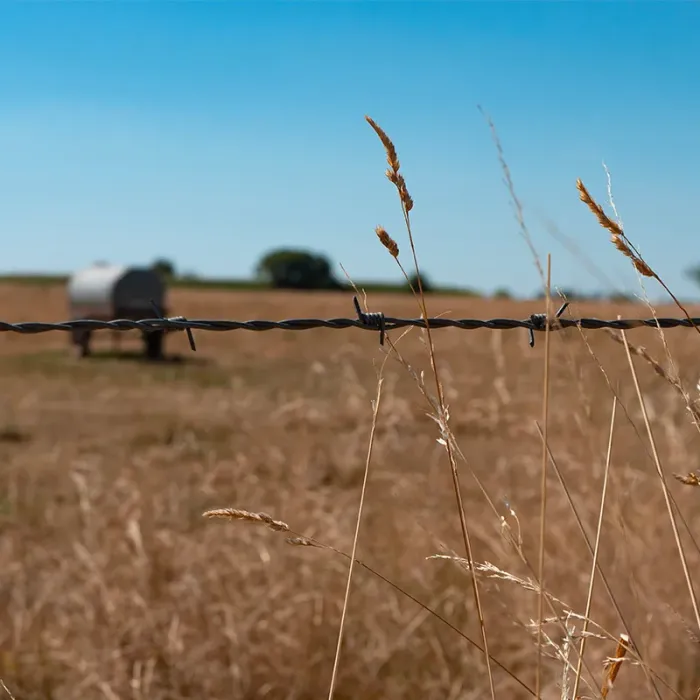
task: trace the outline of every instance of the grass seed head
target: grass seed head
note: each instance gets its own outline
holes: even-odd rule
[[[282,521],[276,520],[266,513],[257,513],[241,509],[232,508],[211,509],[203,513],[203,517],[243,521],[260,524],[263,524],[273,531],[289,531],[289,526]]]
[[[679,474],[673,474],[674,478],[680,482],[686,485],[693,486],[700,486],[700,477],[696,474],[692,472],[685,475]]]
[[[398,258],[399,252],[399,248],[396,242],[382,226],[376,226],[375,231],[381,243],[390,253],[394,258]]]
[[[292,546],[313,547],[321,547],[321,545],[313,540],[307,537],[303,536],[296,536],[294,537],[290,537],[286,539],[286,543]]]
[[[579,192],[580,200],[585,203],[591,212],[595,215],[598,220],[600,225],[608,230],[612,233],[614,238],[624,235],[621,227],[607,216],[602,208],[592,197],[581,180],[577,179],[576,185]]]
[[[408,191],[403,175],[399,173],[400,168],[400,164],[395,146],[391,140],[381,127],[370,117],[366,116],[366,120],[378,136],[386,151],[389,168],[386,172],[386,176],[396,187],[403,205],[407,213],[413,209],[414,203]]]
[[[370,117],[366,116],[366,120],[378,136],[386,151],[387,157],[387,161],[394,176],[397,175],[400,168],[400,164],[394,144],[381,127]],[[396,184],[388,172],[386,176]]]
[[[634,267],[640,274],[646,277],[655,277],[654,272],[640,256],[633,250],[620,225],[608,217],[601,206],[592,197],[581,180],[577,179],[576,186],[579,192],[580,201],[584,202],[597,219],[600,225],[611,233],[611,240],[613,244],[620,252],[631,260]]]

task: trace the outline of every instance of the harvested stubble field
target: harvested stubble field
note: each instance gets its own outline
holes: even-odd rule
[[[0,334],[0,676],[17,699],[321,698],[328,694],[349,561],[328,548],[289,546],[286,534],[253,523],[203,519],[203,511],[226,506],[268,513],[294,530],[345,552],[351,551],[380,366],[385,356],[372,332],[341,331],[197,333],[198,352],[190,353],[184,333],[170,335],[165,347],[182,361],[150,364],[131,356],[110,357],[110,334],[98,335],[95,358],[78,361],[69,355],[67,334]],[[603,331],[584,332],[569,328],[551,335],[549,438],[551,450],[592,543],[595,538],[614,398],[600,366],[619,395],[599,561],[627,625],[626,629],[597,578],[579,695],[600,697],[604,658],[614,655],[618,634],[629,632],[662,697],[694,698],[700,683],[700,646],[692,634],[695,619],[624,348]],[[447,330],[433,332],[454,435],[468,463],[458,462],[475,560],[513,575],[512,581],[492,569],[478,575],[490,653],[529,687],[535,688],[537,595],[516,579],[533,580],[538,558],[542,442],[534,422],[542,420],[544,334],[530,350],[525,331]],[[448,462],[428,405],[407,369],[391,357],[386,364],[357,557],[481,644],[469,573],[457,561],[426,558],[438,553],[465,556]],[[360,565],[354,571],[335,698],[482,698],[490,695],[483,655],[444,622]],[[669,489],[696,539],[700,531],[697,490],[671,479],[700,467],[700,436],[682,398],[643,358],[634,360]],[[555,471],[549,467],[544,588],[554,597],[544,616],[584,613],[592,560]],[[351,317],[352,299],[345,295],[173,291],[171,311],[192,318]],[[68,315],[63,288],[0,287],[0,307],[5,320],[62,320]],[[526,317],[542,304],[438,297],[428,299],[428,313],[477,318]],[[700,339],[692,329],[665,332],[671,355],[694,400],[700,372]],[[543,697],[559,698],[566,647],[561,625],[544,624]],[[654,697],[649,683],[631,653],[618,674],[612,697]],[[406,337],[391,333],[398,349],[431,389],[429,359],[420,331],[414,328]],[[572,316],[649,317],[644,305],[572,304]],[[400,296],[373,296],[369,307],[396,316],[420,316],[415,300]],[[668,365],[657,331],[631,330],[626,337]],[[529,697],[529,692],[492,663],[497,697]],[[698,572],[699,551],[682,523],[679,527],[691,574]],[[127,333],[121,351],[140,351],[140,340]],[[489,505],[469,470],[479,477],[499,515]],[[522,539],[522,556],[509,538],[507,526]],[[582,620],[569,615],[568,625],[580,632]],[[677,317],[676,306],[656,312]]]

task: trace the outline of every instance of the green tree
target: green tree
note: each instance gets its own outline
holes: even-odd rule
[[[608,299],[612,302],[623,303],[634,303],[638,301],[633,294],[629,293],[618,292],[614,292],[609,295]]]
[[[425,275],[427,274],[421,272],[420,277],[421,285],[424,293],[428,293],[433,292],[435,288],[431,280]],[[416,293],[419,293],[418,275],[414,272],[409,275],[410,287],[406,283],[406,288],[410,291],[411,286]]]
[[[341,286],[332,273],[330,261],[324,256],[303,250],[289,249],[279,249],[271,251],[264,256],[257,265],[256,272],[258,278],[275,288],[314,290],[315,289],[339,289]]]
[[[700,286],[700,265],[697,265],[685,271],[686,276],[690,278],[695,283]]]
[[[498,299],[509,300],[513,298],[512,294],[510,290],[504,287],[501,287],[496,289],[493,293],[493,298]]]
[[[176,269],[174,264],[171,260],[164,258],[157,258],[152,264],[150,268],[160,273],[165,279],[173,279],[176,275]]]

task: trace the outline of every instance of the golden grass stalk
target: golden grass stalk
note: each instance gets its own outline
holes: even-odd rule
[[[652,359],[646,353],[642,347],[639,354],[653,366],[655,371],[667,380],[682,396],[688,409],[693,417],[693,422],[696,428],[700,433],[700,424],[698,408],[690,398],[681,381],[675,368],[675,364],[668,345],[664,331],[661,327],[657,326],[658,333],[673,374],[666,372]],[[620,228],[623,229],[623,225],[615,204],[612,189],[611,173],[603,161],[603,167],[606,175],[608,199]],[[645,301],[655,320],[658,320],[656,312],[648,298],[643,283],[641,285]],[[630,346],[636,354],[636,347],[630,343]],[[687,312],[679,305],[688,318]],[[617,340],[617,336],[612,336]],[[606,329],[610,333],[610,329]]]
[[[9,696],[10,700],[15,700],[15,698],[2,679],[0,679],[0,685],[5,692]]]
[[[567,609],[570,607],[566,602],[558,598],[548,591],[544,591],[538,582],[534,579],[521,577],[500,568],[488,561],[475,563],[473,570],[467,559],[458,556],[454,554],[434,554],[425,558],[429,560],[447,560],[455,562],[462,568],[467,571],[478,571],[485,574],[489,578],[502,580],[515,584],[525,590],[533,592],[539,595],[541,592],[551,602],[559,604],[562,608]],[[557,619],[560,617],[555,609],[553,612],[553,618]],[[547,621],[543,618],[543,624]]]
[[[254,512],[246,510],[231,508],[220,508],[206,511],[203,515],[208,518],[215,518],[248,522],[255,524],[263,524],[269,529],[275,531],[281,531],[285,532],[289,531],[289,526],[282,521],[276,520],[269,515],[263,512]]]
[[[570,660],[570,651],[571,647],[570,638],[574,631],[573,626],[569,630],[569,635],[566,636],[561,646],[561,660],[563,661],[562,668],[561,683],[560,681],[561,692],[560,696],[561,700],[568,700],[569,696],[569,677],[571,665]]]
[[[392,171],[398,173],[400,168],[400,164],[395,146],[391,140],[381,127],[370,117],[366,116],[366,120],[376,133],[380,139],[385,149],[387,156],[387,161]]]
[[[579,192],[580,200],[586,204],[590,210],[596,217],[600,225],[611,233],[614,238],[624,238],[624,233],[620,225],[608,217],[602,206],[597,203],[592,197],[580,178],[576,182],[576,186]],[[630,250],[628,257],[633,255]]]
[[[624,416],[635,433],[645,451],[648,458],[653,462],[654,458],[651,452],[644,444],[641,432],[634,420],[633,420],[627,407],[620,397],[605,369],[596,355],[587,339],[585,334],[581,328],[577,327],[581,338],[591,357],[601,372],[609,391],[617,400],[623,411]],[[686,532],[696,551],[700,554],[700,546],[697,541],[694,533],[681,511],[672,494],[668,494]],[[633,346],[627,339],[627,343],[632,352]],[[611,331],[611,337],[616,338],[619,337]],[[624,345],[624,341],[620,338],[620,342]]]
[[[479,477],[470,466],[448,424],[446,436],[452,443],[453,449],[468,469],[489,506],[503,527],[510,529],[510,525],[502,519],[492,499]],[[584,541],[593,558],[594,551],[562,474],[550,449],[548,447],[549,457],[556,474],[563,489]],[[678,694],[668,682],[646,663],[638,651],[635,655],[644,673],[653,695],[659,700],[661,696],[654,680],[654,678],[680,699]],[[628,411],[615,390],[604,368],[590,346],[583,331],[579,328],[582,339],[593,359],[604,376],[607,385],[617,403],[622,406],[625,415],[641,440],[641,436],[630,416]],[[402,356],[397,347],[392,347],[392,355],[414,378],[429,406],[435,410],[435,399],[427,392],[423,379]],[[531,584],[526,585],[519,580],[520,585],[536,592],[540,590],[537,580],[537,572],[523,550],[517,544],[517,536],[513,535],[514,548],[520,559],[532,574]],[[610,601],[625,629],[630,628],[599,563],[596,568],[608,594]],[[565,637],[569,637],[567,628],[553,607],[555,601],[560,602],[550,593],[545,590],[545,600],[552,616],[551,621],[559,624]],[[455,560],[468,570],[469,566],[468,560],[455,556],[437,555],[429,558],[447,558]],[[590,676],[594,678],[592,670],[584,657],[582,666]],[[692,540],[693,535],[681,513],[678,514]],[[477,571],[484,572],[483,566],[476,564]],[[535,423],[542,440],[543,434],[538,424]],[[615,639],[611,633],[606,638]],[[517,580],[509,575],[508,580]],[[574,643],[570,638],[568,643]]]
[[[547,285],[544,271],[538,255],[531,238],[524,216],[522,204],[517,196],[509,167],[505,158],[501,142],[494,123],[490,116],[479,106],[479,110],[487,121],[495,147],[496,147],[498,159],[502,170],[507,188],[510,195],[521,234],[534,259],[543,287]]]
[[[664,605],[683,627],[690,641],[695,645],[700,645],[700,637],[692,628],[690,624],[674,607],[667,603]]]
[[[621,634],[619,638],[614,658],[606,660],[606,673],[601,688],[601,695],[603,699],[607,698],[608,693],[612,689],[627,652],[629,648],[630,642],[629,636],[625,634]]]
[[[545,597],[552,604],[558,604],[562,609],[562,613],[554,612],[551,618],[542,619],[543,625],[556,623],[561,624],[563,618],[566,621],[564,643],[571,646],[575,637],[587,638],[592,637],[603,640],[619,641],[619,637],[612,634],[602,626],[587,616],[573,611],[568,603],[545,591]],[[533,579],[523,578],[502,569],[489,562],[476,563],[476,568],[488,578],[508,582],[520,587],[524,590],[537,593],[541,590],[539,584]],[[632,644],[628,642],[628,652],[634,657],[633,661],[640,665],[646,674],[651,673],[677,697],[682,700],[677,691],[642,660]],[[429,560],[449,560],[453,561],[463,568],[469,571],[469,563],[463,558],[455,555],[443,554],[436,554],[425,557]],[[567,622],[571,619],[577,619],[595,627],[599,632],[592,632],[587,629],[576,634],[569,627]],[[546,643],[558,650],[556,658],[563,660],[572,671],[576,670],[568,659],[563,659],[560,646],[554,642],[550,636],[543,632]],[[526,625],[530,628],[537,628],[541,626],[534,621]],[[571,699],[577,696],[577,700],[581,700],[581,696],[570,695]],[[660,698],[655,686],[651,686],[655,689],[655,695]],[[590,683],[581,679],[590,688]],[[628,640],[630,636],[624,635]]]
[[[478,475],[471,466],[450,427],[446,423],[444,438],[450,441],[453,452],[464,464],[500,525],[501,536],[505,528],[509,532],[506,539],[512,543],[518,557],[531,573],[533,580],[537,580],[537,571],[522,547],[522,537],[518,534],[512,533],[510,524],[502,517],[493,500]],[[414,379],[430,408],[435,412],[439,412],[437,401],[427,390],[422,376],[406,360],[395,345],[388,339],[393,356],[406,370]],[[562,622],[553,606],[551,594],[545,594],[545,601],[553,618],[559,623],[562,633],[567,637],[568,633],[566,625]],[[594,676],[591,668],[584,661],[584,666],[589,675]],[[512,510],[511,515],[516,516]],[[476,569],[480,570],[477,564]]]
[[[559,482],[561,486],[585,544],[593,559],[595,559],[595,551],[589,539],[580,516],[560,468],[548,446],[548,455]],[[610,601],[625,629],[629,630],[630,628],[619,604],[613,593],[607,578],[599,562],[595,561],[595,567],[606,590]],[[637,651],[637,656],[642,666],[648,683],[657,700],[661,698],[657,687],[651,677],[652,672]],[[536,422],[536,427],[541,437],[544,436],[540,427]],[[589,670],[584,659],[583,664]],[[663,679],[658,678],[664,683]]]
[[[644,347],[638,346],[628,341],[626,341],[631,353],[642,358],[652,367],[653,371],[675,389],[676,392],[683,398],[696,426],[700,429],[700,407],[694,404],[681,382],[678,378],[672,375],[657,361],[652,357]],[[622,338],[620,334],[616,333],[611,329],[604,329],[614,341],[624,346],[625,342]]]
[[[414,297],[420,298],[419,293],[415,288],[399,257],[399,248],[396,242],[382,226],[375,227],[375,231],[381,243],[389,252],[395,260]],[[418,281],[419,289],[422,289],[420,275],[418,275]]]
[[[542,409],[543,413],[543,421],[541,479],[540,489],[541,497],[539,542],[538,575],[540,588],[538,596],[538,609],[536,680],[535,688],[536,696],[539,700],[541,688],[542,634],[543,604],[544,606],[543,592],[545,585],[544,575],[547,491],[547,458],[550,373],[550,330],[549,323],[546,324],[545,335],[544,372]],[[547,274],[545,291],[546,295],[546,315],[548,322],[551,314],[551,255],[547,256]]]
[[[613,401],[603,483],[594,550],[587,595],[582,636],[573,689],[571,697],[575,699],[578,693],[584,656],[592,602],[596,571],[598,564],[599,547],[600,543],[609,477],[617,403],[617,398],[613,396]]]
[[[401,201],[407,212],[411,211],[413,207],[413,201],[408,192],[404,178],[400,172],[400,164],[395,146],[391,140],[381,127],[371,117],[365,116],[366,120],[378,136],[384,147],[387,155],[387,161],[389,168],[386,172],[386,176],[397,188]]]
[[[495,700],[495,692],[484,615],[476,573],[473,568],[474,560],[469,529],[462,497],[457,464],[450,439],[445,439],[449,415],[435,355],[435,349],[428,320],[427,306],[421,278],[412,230],[410,215],[414,202],[408,193],[404,178],[399,172],[400,166],[395,146],[384,130],[367,115],[366,120],[378,136],[385,149],[389,166],[386,176],[395,186],[398,192],[408,236],[418,284],[417,300],[425,323],[430,361],[436,387],[439,409],[436,419],[441,429],[442,439],[449,461],[453,486],[459,515],[461,533],[468,560],[472,566],[472,588],[482,639],[491,698]]]
[[[634,266],[640,274],[646,277],[655,277],[652,270],[635,251],[627,239],[622,228],[619,224],[608,217],[604,210],[592,197],[581,180],[577,178],[576,185],[579,192],[580,201],[584,202],[597,219],[599,224],[611,233],[611,240],[613,244],[620,252],[631,260]]]
[[[307,537],[299,535],[299,536],[290,537],[286,539],[287,544],[292,546],[315,547],[321,547],[320,543]]]
[[[655,279],[661,285],[699,334],[700,330],[693,322],[687,310],[661,278],[643,259],[641,255],[631,243],[624,232],[620,224],[609,218],[601,206],[592,197],[581,180],[577,179],[576,184],[580,198],[594,215],[601,226],[611,233],[611,239],[616,248],[624,255],[630,259],[634,267],[642,276]]]
[[[612,189],[612,179],[611,174],[605,162],[603,160],[602,165],[606,175],[607,187],[608,200],[612,209],[618,224],[624,231],[624,226],[620,216],[619,215],[615,202]]]
[[[373,410],[371,427],[364,472],[355,530],[343,604],[336,648],[328,696],[329,700],[333,699],[337,678],[343,637],[356,556],[360,528],[363,512],[371,460],[374,444],[379,410],[381,399],[381,391],[383,380],[380,372],[377,388],[376,397],[373,403]],[[382,365],[382,371],[386,361]]]
[[[609,288],[610,291],[620,295],[625,293],[586,253],[576,242],[572,236],[564,232],[552,220],[545,220],[544,224],[549,235],[559,243],[573,256],[578,266],[585,268],[587,272],[597,279],[601,286]]]
[[[697,626],[700,631],[700,612],[684,549],[680,537],[668,488],[656,445],[656,444],[638,379],[626,333],[622,330],[621,334],[624,342],[627,357],[644,422],[652,452],[656,469],[673,533],[674,539],[681,563],[686,583],[693,607]]]

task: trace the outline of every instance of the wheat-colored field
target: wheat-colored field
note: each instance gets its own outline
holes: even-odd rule
[[[466,557],[448,459],[429,405],[407,367],[381,350],[375,333],[351,330],[197,333],[198,352],[190,353],[184,333],[168,336],[165,349],[180,361],[142,362],[138,335],[121,334],[121,357],[115,357],[108,332],[97,336],[95,358],[72,358],[66,333],[0,336],[0,677],[17,699],[316,698],[327,696],[335,652],[354,532],[380,370],[384,377],[356,558],[347,611],[335,698],[478,698],[490,696],[487,670],[482,645],[470,573],[461,562],[430,555]],[[700,681],[700,653],[695,616],[625,349],[602,331],[565,330],[551,334],[548,441],[571,502],[550,462],[547,485],[542,697],[557,698],[574,677],[593,560],[573,511],[594,545],[615,390],[618,400],[598,560],[616,604],[596,577],[578,695],[600,697],[604,658],[614,656],[619,633],[629,633],[635,645],[620,668],[611,697],[695,697]],[[542,443],[535,422],[542,423],[545,335],[530,349],[525,331],[449,330],[432,332],[453,434],[464,458],[456,457],[474,561],[482,565],[478,580],[496,697],[529,697],[536,684],[538,599],[537,587]],[[690,575],[698,571],[698,491],[671,478],[700,468],[700,437],[683,398],[645,359],[633,360],[668,489],[683,516],[677,521]],[[268,319],[353,316],[352,299],[347,295],[175,291],[170,296],[171,311],[192,318]],[[63,320],[68,316],[63,288],[0,287],[0,307],[5,320]],[[428,297],[428,313],[472,318],[525,317],[543,310],[540,303]],[[692,401],[698,396],[700,337],[692,330],[667,330],[665,340]],[[423,331],[390,337],[414,372],[425,371],[427,391],[434,391]],[[265,513],[288,524],[289,533],[254,523],[203,518],[204,511],[227,507]],[[571,304],[572,316],[649,317],[645,306]],[[396,316],[420,316],[415,299],[394,295],[369,297],[370,309]],[[633,330],[626,337],[670,367],[657,330]],[[287,537],[309,537],[332,548],[289,545]],[[574,631],[568,650],[563,625]],[[677,317],[677,307],[656,310]]]

